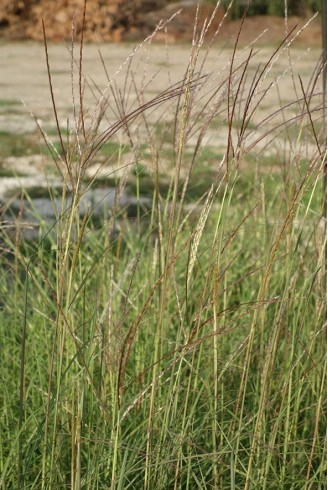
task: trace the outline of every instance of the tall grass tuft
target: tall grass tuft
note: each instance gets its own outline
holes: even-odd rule
[[[61,203],[54,226],[41,222],[38,240],[26,241],[18,226],[15,234],[2,230],[1,293],[1,485],[2,489],[196,489],[316,489],[324,487],[326,466],[325,373],[325,248],[322,181],[326,150],[320,127],[324,117],[321,78],[325,66],[320,62],[308,85],[296,75],[292,63],[271,82],[268,74],[279,69],[280,58],[289,54],[297,29],[291,31],[262,66],[251,69],[258,52],[254,45],[239,50],[239,33],[228,65],[208,73],[206,61],[216,44],[204,42],[212,18],[200,27],[196,19],[193,40],[183,79],[146,102],[146,79],[138,88],[133,70],[134,53],[121,67],[127,69],[123,93],[108,74],[108,86],[98,97],[95,109],[86,110],[84,95],[88,82],[83,73],[83,34],[77,61],[74,52],[75,24],[73,20],[71,55],[73,123],[66,136],[61,128],[54,93],[45,27],[44,42],[50,89],[60,147],[58,152],[43,129],[39,128],[63,183]],[[99,151],[121,131],[132,156],[128,164],[121,162],[122,146],[117,153],[118,166],[125,170],[117,176],[116,201],[110,212],[99,222],[91,205],[82,215],[81,204],[84,194],[100,182],[96,175],[87,181],[87,173]],[[119,204],[127,181],[137,197],[137,211],[132,219]],[[280,107],[261,119],[258,113],[272,91],[277,91]],[[295,100],[284,104],[281,92],[285,77],[295,77]],[[226,140],[225,151],[209,152],[208,134]],[[151,207],[143,206],[142,194],[151,198]],[[113,124],[111,110],[118,116]],[[157,31],[145,43],[150,44]],[[96,95],[99,88],[90,86]]]

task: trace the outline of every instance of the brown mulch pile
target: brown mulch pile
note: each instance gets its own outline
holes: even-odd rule
[[[0,25],[3,37],[14,40],[23,38],[38,40],[43,39],[42,18],[44,21],[48,39],[54,41],[63,41],[71,38],[73,16],[76,12],[75,27],[76,34],[81,33],[84,0],[2,0],[0,8]],[[87,4],[87,12],[85,22],[85,39],[89,41],[119,41],[127,26],[133,24],[137,2],[120,0],[113,0],[109,2],[100,0],[89,0]]]
[[[143,39],[151,33],[159,22],[167,19],[180,10],[182,11],[172,19],[167,28],[158,32],[156,36],[157,41],[165,40],[169,42],[182,41],[191,41],[197,8],[196,2],[191,0],[184,0],[174,3],[161,0],[88,0],[85,22],[84,39],[89,42],[104,42],[137,41]],[[75,18],[74,23],[75,35],[78,36],[82,29],[83,9],[84,0],[0,0],[0,38],[11,40],[31,39],[38,40],[43,40],[42,18],[45,24],[47,39],[56,42],[71,40],[72,30],[72,19]],[[261,39],[262,43],[276,43],[284,39],[286,30],[285,19],[265,16],[248,18],[243,27],[240,38],[240,44],[244,45],[250,42],[262,32],[268,29]],[[298,38],[296,41],[306,45],[321,46],[321,21],[316,18]],[[229,22],[225,20],[217,38],[222,43],[233,44],[240,25],[240,21]],[[200,8],[198,15],[198,26],[200,31],[206,19],[211,17],[214,7],[205,3]],[[207,39],[211,38],[220,25],[224,15],[223,9],[219,8],[207,33]],[[288,21],[288,30],[297,25],[297,30],[305,24],[305,20],[292,16]]]

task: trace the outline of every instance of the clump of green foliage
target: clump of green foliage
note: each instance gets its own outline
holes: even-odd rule
[[[252,0],[250,3],[246,0],[237,0],[233,2],[230,11],[230,17],[233,19],[241,18],[246,10],[249,3],[249,6],[247,13],[248,16],[263,15],[274,15],[284,17],[285,13],[286,4],[285,0],[278,0],[274,1],[266,0]],[[288,15],[294,15],[305,16],[314,12],[321,11],[322,7],[321,0],[287,0],[287,11]],[[221,5],[226,9],[228,9],[230,2],[229,0],[224,0]]]

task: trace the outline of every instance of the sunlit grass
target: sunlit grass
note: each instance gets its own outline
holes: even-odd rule
[[[323,489],[326,468],[325,411],[326,346],[325,341],[325,228],[322,175],[326,149],[311,146],[305,159],[286,143],[282,153],[275,147],[248,149],[241,124],[251,109],[249,93],[237,90],[247,71],[247,61],[236,67],[238,78],[228,73],[222,91],[234,88],[229,103],[215,87],[211,105],[203,107],[210,77],[201,78],[196,68],[202,40],[191,52],[183,83],[138,108],[147,136],[139,136],[134,114],[126,114],[121,92],[115,96],[123,118],[100,133],[99,123],[111,106],[100,106],[100,115],[89,128],[83,126],[84,107],[80,103],[75,132],[58,134],[53,145],[42,142],[63,178],[62,207],[50,231],[48,222],[40,223],[38,238],[24,241],[21,214],[14,229],[2,224],[0,297],[1,391],[0,479],[2,488],[55,489],[59,488],[114,489]],[[94,203],[80,216],[81,200],[88,187],[101,184],[116,186],[117,204],[100,220],[92,215],[99,203]],[[226,153],[200,143],[218,114],[225,110],[228,123]],[[113,161],[130,156],[124,176],[87,177],[87,170],[99,155],[109,157],[108,170]],[[154,106],[173,102],[172,123],[150,126],[146,111]],[[118,199],[125,187],[140,200],[134,218],[128,218]],[[311,124],[311,112],[296,118],[299,125],[298,142],[301,146],[303,129]],[[309,104],[314,97],[316,114],[322,99],[313,86],[303,96]],[[236,128],[231,116],[232,106],[244,107],[244,117]],[[258,97],[265,70],[254,75],[252,89]],[[121,128],[129,144],[118,144],[112,138]],[[198,138],[192,148],[185,141],[192,131]],[[151,198],[151,209],[142,204],[144,194]],[[229,139],[229,131],[240,131],[238,140]]]

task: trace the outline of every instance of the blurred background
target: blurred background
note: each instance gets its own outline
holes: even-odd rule
[[[113,0],[109,1],[97,0],[88,0],[84,36],[86,41],[106,42],[137,41],[150,34],[161,19],[167,19],[180,9],[184,10],[169,23],[165,39],[169,42],[189,41],[192,35],[191,25],[193,25],[198,2],[200,4],[199,22],[202,23],[206,17],[210,16],[217,2],[210,0],[197,1],[187,0],[178,2],[167,0]],[[0,38],[11,40],[31,39],[42,40],[42,18],[44,19],[49,40],[60,42],[71,38],[73,12],[77,11],[75,32],[78,35],[82,27],[82,15],[84,0],[1,0],[0,5]],[[263,28],[270,26],[270,33],[266,41],[270,43],[280,40],[285,31],[285,0],[254,0],[249,7],[247,14],[250,33],[253,38],[254,28]],[[219,5],[208,36],[212,35],[227,12],[227,17],[218,39],[227,42],[233,37],[247,5],[247,0],[236,0],[229,8],[230,0],[223,0]],[[295,25],[303,19],[309,18],[316,12],[321,10],[322,0],[289,0],[287,9],[290,25]],[[299,40],[305,43],[320,44],[321,21],[319,17]],[[247,30],[243,29],[243,40],[247,42]],[[164,34],[160,34],[157,40],[162,40]]]

